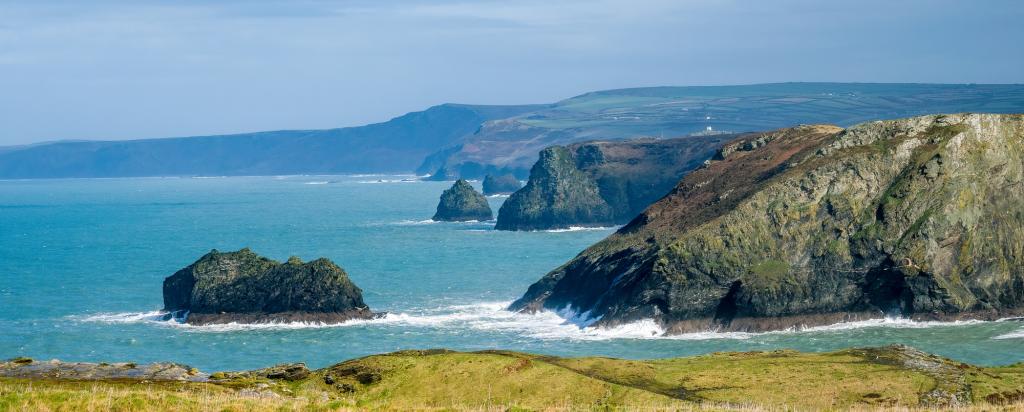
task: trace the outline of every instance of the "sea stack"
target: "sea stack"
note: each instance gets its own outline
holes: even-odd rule
[[[512,194],[501,207],[498,213],[496,230],[538,230],[559,229],[577,226],[610,226],[628,223],[648,206],[667,194],[686,173],[698,167],[724,144],[737,135],[710,135],[663,139],[643,138],[620,141],[594,141],[577,143],[566,146],[551,146],[542,151],[538,160],[531,170],[526,186]]]
[[[510,194],[520,189],[522,186],[519,180],[513,174],[506,174],[495,177],[495,175],[487,174],[482,183],[483,195]]]
[[[566,309],[590,315],[600,327],[653,318],[668,333],[775,330],[891,316],[923,320],[996,319],[1024,314],[1024,119],[1024,115],[957,114],[865,123],[845,130],[828,125],[806,126],[745,135],[725,145],[705,166],[686,175],[673,190],[612,236],[592,246],[533,285],[513,306],[513,310]]]
[[[477,192],[466,180],[458,179],[451,188],[442,193],[436,212],[431,220],[456,222],[463,221],[486,221],[492,219],[493,214],[485,196]]]
[[[305,263],[295,256],[282,263],[260,256],[245,248],[235,252],[221,252],[213,250],[192,264],[165,279],[163,285],[164,310],[171,312],[187,312],[186,322],[190,324],[292,322],[297,321],[310,322],[337,323],[353,319],[367,319],[375,316],[363,302],[361,290],[352,283],[344,270],[329,260],[322,258]]]

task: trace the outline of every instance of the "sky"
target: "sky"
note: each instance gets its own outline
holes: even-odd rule
[[[219,134],[267,130],[332,128],[377,122],[444,102],[487,104],[549,103],[593,90],[662,85],[711,85],[795,81],[980,83],[1023,83],[1024,75],[1024,1],[877,0],[837,1],[799,0],[671,0],[377,1],[251,0],[193,1],[98,0],[92,1],[0,0],[0,146],[66,139],[124,139]]]

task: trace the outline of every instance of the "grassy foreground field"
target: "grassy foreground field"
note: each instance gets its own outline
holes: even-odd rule
[[[961,410],[1024,410],[1024,364],[985,369],[952,361],[904,347],[890,347],[815,354],[787,351],[713,354],[695,357],[640,361],[605,358],[564,358],[498,351],[465,353],[442,350],[406,351],[355,359],[299,376],[273,379],[255,374],[214,373],[207,382],[108,379],[98,381],[55,378],[0,378],[0,410],[87,411],[138,411],[161,410],[191,411],[466,410],[776,410],[869,409],[904,410],[954,408]]]

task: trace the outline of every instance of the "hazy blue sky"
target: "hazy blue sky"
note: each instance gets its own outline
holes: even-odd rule
[[[329,128],[378,121],[443,102],[488,103],[542,103],[600,89],[656,85],[696,85],[796,81],[839,81],[1024,83],[1024,2],[1018,1],[630,1],[603,0],[469,1],[115,1],[0,0],[0,145],[75,138],[114,139],[224,133],[291,128]]]

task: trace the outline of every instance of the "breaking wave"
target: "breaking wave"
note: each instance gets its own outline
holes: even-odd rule
[[[555,233],[573,232],[584,231],[595,231],[616,230],[622,226],[595,227],[577,226],[571,226],[567,228],[555,229],[541,230],[538,232]]]
[[[484,302],[472,304],[446,306],[430,309],[386,314],[380,318],[366,320],[360,319],[331,324],[311,322],[269,323],[244,324],[234,323],[211,325],[190,325],[161,311],[99,314],[75,318],[79,321],[121,324],[137,323],[173,327],[196,332],[226,332],[260,330],[284,330],[359,327],[392,327],[419,328],[506,333],[542,340],[595,340],[628,339],[703,340],[722,339],[748,339],[760,336],[829,332],[868,328],[921,328],[959,326],[986,322],[980,321],[937,322],[890,318],[841,323],[827,326],[811,327],[759,333],[713,331],[665,336],[665,330],[658,322],[649,319],[608,327],[593,327],[598,318],[590,317],[588,313],[576,313],[569,307],[556,311],[544,311],[532,314],[512,312],[506,309],[512,302]],[[1024,338],[1024,330],[994,338],[1001,339]]]
[[[993,339],[997,339],[1001,340],[1006,339],[1024,339],[1024,329],[1013,332],[993,337]]]
[[[430,218],[425,220],[404,220],[393,223],[396,225],[420,225],[433,224],[442,223],[439,221],[431,220]]]
[[[364,180],[358,181],[355,183],[366,184],[374,184],[397,183],[419,183],[423,180],[412,178],[404,178],[402,179],[388,179],[368,180]]]

